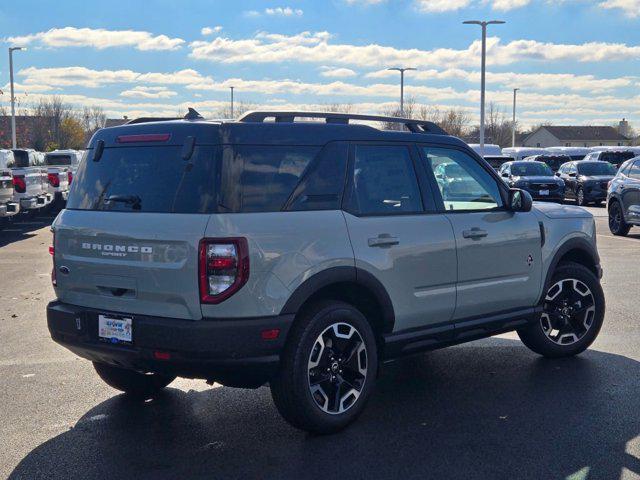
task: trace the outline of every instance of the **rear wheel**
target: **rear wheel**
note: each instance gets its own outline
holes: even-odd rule
[[[133,397],[144,399],[151,398],[168,385],[177,377],[155,373],[142,373],[97,362],[93,362],[94,368],[102,380],[110,386],[127,394]]]
[[[600,330],[604,318],[605,302],[603,291],[597,278],[589,269],[577,263],[563,263],[556,269],[546,293],[543,303],[543,312],[538,321],[518,331],[519,336],[525,345],[535,352],[547,357],[566,357],[578,354],[587,349],[596,338]]]
[[[626,236],[629,232],[631,226],[625,222],[621,206],[618,201],[613,201],[610,205],[608,215],[608,220],[609,228],[612,233],[617,236]]]
[[[283,417],[294,427],[313,433],[322,434],[334,433],[344,428],[356,419],[362,411],[373,388],[378,366],[376,341],[371,326],[361,312],[345,302],[330,301],[319,303],[309,310],[296,324],[283,354],[280,372],[270,384],[275,405]]]

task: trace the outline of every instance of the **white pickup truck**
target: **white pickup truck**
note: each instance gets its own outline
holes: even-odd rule
[[[54,202],[57,204],[63,204],[66,202],[71,182],[82,157],[82,152],[75,150],[56,150],[45,154],[44,161],[47,170],[48,192],[54,195]]]
[[[15,162],[12,170],[14,191],[14,201],[19,203],[21,210],[26,213],[35,212],[48,206],[53,202],[54,195],[48,192],[47,174],[43,164],[44,160],[43,156],[34,150],[30,149],[14,149],[13,151]]]
[[[0,149],[0,228],[4,227],[9,218],[19,213],[20,209],[19,203],[14,201],[14,192],[12,168],[14,167],[15,161],[12,150]]]

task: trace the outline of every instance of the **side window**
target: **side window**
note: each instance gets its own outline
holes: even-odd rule
[[[292,146],[236,145],[224,147],[223,152],[221,186],[221,204],[223,209],[232,212],[268,212],[281,211],[308,166],[320,150],[320,147]]]
[[[287,210],[296,211],[323,210],[336,210],[340,209],[345,180],[349,144],[345,142],[332,142],[326,145],[305,174],[295,190],[287,206]]]
[[[634,162],[626,162],[620,169],[618,173],[621,175],[628,176],[630,175],[630,171],[633,166]]]
[[[569,174],[576,174],[576,176],[578,172],[577,170],[577,166],[575,164],[571,164],[568,171]]]
[[[635,161],[629,172],[629,177],[634,179],[635,180],[640,180],[640,161]]]
[[[405,146],[369,145],[355,145],[355,151],[350,194],[347,200],[348,210],[363,215],[379,215],[417,213],[423,211],[419,187],[409,149]]]
[[[433,171],[446,211],[489,210],[499,208],[503,205],[498,184],[492,175],[485,170],[470,156],[459,150],[434,147],[424,147],[424,153],[427,164],[427,169]]]

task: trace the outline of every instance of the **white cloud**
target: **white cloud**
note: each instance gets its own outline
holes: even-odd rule
[[[178,94],[174,91],[169,90],[165,87],[159,86],[136,86],[130,90],[126,90],[120,93],[120,96],[128,98],[153,99],[170,98],[175,96]]]
[[[107,84],[122,83],[176,84],[184,85],[201,81],[206,78],[193,69],[186,69],[174,72],[162,73],[155,72],[141,73],[129,70],[94,70],[78,66],[70,67],[42,68],[31,67],[19,70],[18,75],[25,78],[24,83],[30,85],[44,85],[60,87],[77,86],[96,88]]]
[[[471,4],[471,0],[416,0],[416,7],[422,12],[430,13],[434,12],[435,13],[459,10],[459,9],[467,7]]]
[[[527,6],[531,0],[491,0],[492,8],[499,11],[508,11],[521,8]]]
[[[386,2],[386,0],[345,0],[346,3],[350,5],[358,4],[367,5],[375,5],[380,4]]]
[[[294,9],[289,6],[285,7],[265,8],[265,14],[271,16],[281,16],[286,17],[299,16],[303,16],[303,10],[299,9]]]
[[[201,35],[206,36],[221,32],[223,28],[222,26],[217,26],[213,27],[203,27],[201,30]]]
[[[190,58],[226,63],[269,63],[290,62],[334,64],[373,68],[396,64],[409,64],[422,68],[474,66],[479,63],[481,43],[478,39],[464,49],[440,48],[431,50],[403,49],[376,44],[360,45],[331,43],[332,36],[327,32],[304,32],[294,35],[273,34],[260,32],[252,37],[238,40],[219,37],[210,41],[194,41],[189,45],[191,49]],[[503,44],[499,37],[489,37],[487,43],[489,65],[505,65],[519,62],[534,61],[559,61],[596,62],[626,60],[640,58],[640,46],[630,46],[622,43],[591,42],[580,44],[560,44],[530,40],[516,40]]]
[[[71,47],[88,47],[100,49],[129,46],[143,51],[152,50],[176,50],[186,42],[179,38],[171,38],[165,35],[154,35],[145,31],[123,30],[112,30],[70,27],[63,28],[54,28],[47,31],[21,36],[9,37],[4,39],[5,42],[17,45],[33,45],[56,48]]]
[[[320,75],[324,77],[331,78],[344,78],[356,76],[358,74],[354,70],[346,68],[333,68],[324,66],[326,67],[321,67],[321,71]]]
[[[637,18],[640,14],[640,0],[606,0],[598,4],[599,7],[606,9],[617,9],[622,10],[625,15],[632,18]]]

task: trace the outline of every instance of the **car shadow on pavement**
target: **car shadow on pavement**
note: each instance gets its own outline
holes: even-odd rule
[[[340,434],[318,438],[290,428],[278,415],[266,387],[253,391],[225,388],[185,392],[171,388],[153,401],[138,404],[118,394],[87,412],[69,431],[49,440],[31,451],[12,472],[9,479],[64,478],[208,478],[215,479],[244,478],[362,478],[567,479],[618,479],[624,468],[640,475],[640,460],[626,451],[626,444],[640,435],[638,408],[640,395],[640,363],[620,355],[590,351],[577,358],[550,361],[533,355],[516,340],[497,338],[410,358],[385,366],[375,392],[365,412],[356,423]],[[640,450],[634,442],[636,456]]]
[[[57,212],[49,212],[28,217],[19,214],[17,219],[12,219],[2,224],[0,230],[0,247],[4,246],[33,237],[37,235],[36,231],[50,225],[56,217]]]

